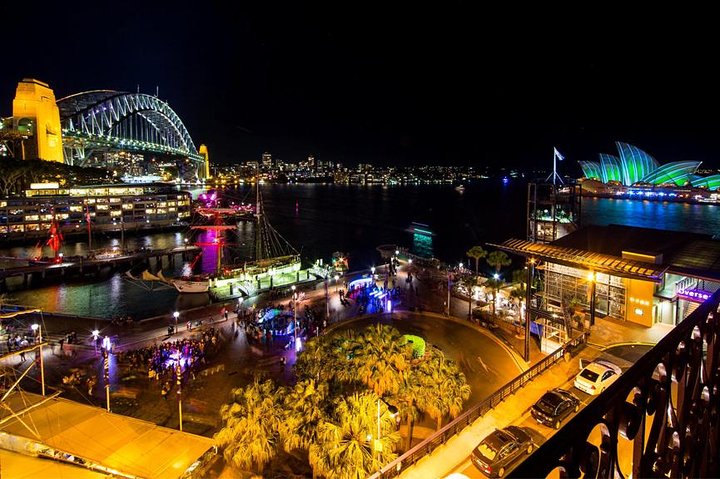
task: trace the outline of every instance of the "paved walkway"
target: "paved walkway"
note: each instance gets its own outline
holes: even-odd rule
[[[102,336],[111,336],[117,352],[162,341],[195,335],[199,330],[186,331],[186,321],[196,322],[202,320],[205,327],[223,328],[228,345],[214,364],[225,364],[224,374],[211,374],[201,377],[184,392],[186,430],[200,434],[212,434],[217,425],[217,410],[227,399],[228,383],[232,388],[246,383],[253,374],[261,372],[284,382],[292,380],[290,367],[294,362],[294,350],[276,342],[264,350],[249,344],[243,334],[234,337],[232,325],[237,317],[233,311],[238,302],[234,301],[180,312],[177,331],[168,335],[168,325],[175,325],[172,315],[150,318],[124,326],[104,324],[91,319],[44,315],[44,335],[54,347],[44,349],[47,384],[61,385],[63,375],[73,368],[99,368],[100,362],[92,338],[92,331],[97,328]],[[563,361],[546,373],[542,380],[533,382],[520,393],[515,395],[434,453],[403,473],[402,477],[423,478],[443,477],[468,457],[473,447],[493,428],[505,426],[517,411],[525,411],[551,383],[566,381],[579,371],[576,358],[568,362]],[[442,276],[429,274],[404,263],[394,281],[404,292],[403,309],[444,314],[447,299],[446,282]],[[116,388],[117,398],[113,397],[113,411],[131,415],[170,427],[178,427],[177,405],[157,400],[154,394],[160,394],[151,384],[148,389],[129,392],[148,396],[139,403],[131,397],[124,397],[124,388]],[[623,322],[598,319],[589,341],[600,346],[630,341],[655,343],[667,331],[667,327],[642,328]],[[358,306],[353,302],[346,306],[341,304],[336,290],[343,287],[341,279],[340,285],[328,284],[327,296],[324,283],[304,284],[305,298],[298,307],[299,312],[306,304],[313,304],[322,318],[327,308],[332,324],[359,315]],[[523,367],[529,366],[521,359],[525,339],[516,335],[513,327],[487,331],[513,351],[516,362]],[[241,302],[241,309],[291,302],[289,298],[272,299],[268,293]],[[451,312],[456,321],[466,321],[468,308],[466,299],[452,297]],[[71,330],[77,333],[79,343],[66,347],[62,354],[57,343]],[[101,407],[105,404],[100,382],[91,397],[78,396],[77,400],[87,400]],[[530,341],[530,365],[543,357],[536,342]],[[19,359],[17,354],[4,358],[6,366],[17,366]],[[383,267],[376,271],[380,277],[377,284],[382,284]],[[410,270],[415,278],[411,283],[405,281]],[[126,378],[131,383],[140,384],[141,378]],[[221,312],[224,307],[228,311],[227,318]],[[326,296],[330,301],[326,309],[325,303]]]

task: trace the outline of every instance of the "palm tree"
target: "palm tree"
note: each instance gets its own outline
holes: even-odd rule
[[[256,380],[245,388],[237,388],[232,390],[233,404],[223,405],[220,411],[224,427],[214,435],[215,443],[223,449],[224,459],[241,470],[262,472],[266,464],[276,456],[278,451],[279,437],[278,428],[283,419],[282,401],[284,393],[283,388],[278,388],[270,381],[260,382]]]
[[[430,354],[426,354],[427,359],[421,370],[421,381],[424,388],[428,393],[423,397],[419,407],[436,421],[436,426],[439,431],[442,424],[442,419],[447,415],[457,417],[462,411],[464,402],[470,397],[470,388],[464,375],[453,361],[446,358],[442,351],[434,347],[430,349]]]
[[[395,430],[395,420],[387,413],[387,407],[381,402],[380,426],[381,438],[377,439],[377,412],[378,396],[370,393],[352,395],[336,401],[333,417],[319,425],[318,442],[310,446],[309,457],[313,470],[327,478],[348,479],[360,479],[366,477],[395,458],[394,448],[399,441],[399,435]]]
[[[306,379],[296,383],[284,398],[285,418],[280,422],[278,429],[284,450],[289,453],[298,450],[308,451],[318,440],[317,436],[319,424],[326,419],[327,400],[329,396],[329,388],[326,382],[316,383],[315,379]],[[313,468],[313,477],[316,477],[316,472]]]
[[[284,420],[279,427],[283,445],[286,451],[290,452],[296,449],[308,449],[311,443],[315,442],[317,425],[325,418],[326,401],[329,394],[327,383],[317,383],[312,379],[307,379],[296,383],[284,398],[284,406],[286,414]]]
[[[496,313],[496,301],[495,303],[497,293],[502,287],[504,285],[504,281],[500,278],[497,279],[493,277],[488,279],[484,284],[485,288],[490,290],[491,296],[491,304],[492,316],[494,317]]]
[[[507,266],[511,264],[511,260],[505,252],[501,251],[492,251],[487,257],[486,262],[495,269],[495,272],[498,276],[502,267]]]
[[[420,365],[423,361],[418,364],[413,365],[411,372],[400,387],[396,395],[390,396],[390,400],[398,406],[401,421],[405,421],[407,426],[407,441],[405,449],[409,450],[412,446],[413,430],[415,421],[420,417],[420,409],[418,404],[424,404],[430,399],[426,396],[432,392],[425,388],[421,375]]]
[[[363,383],[380,397],[397,393],[401,385],[409,373],[412,357],[412,347],[397,329],[387,325],[377,324],[365,329],[360,338],[361,347],[357,351],[355,358],[355,369],[352,374],[359,378]]]
[[[472,297],[473,289],[477,284],[477,280],[475,276],[469,275],[465,275],[460,278],[459,282],[467,289],[468,293],[468,319],[472,319]]]
[[[474,246],[469,250],[465,253],[469,258],[473,258],[475,261],[476,270],[476,274],[478,274],[479,260],[487,256],[487,251],[482,248],[482,246]]]

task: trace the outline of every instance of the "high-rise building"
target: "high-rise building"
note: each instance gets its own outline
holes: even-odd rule
[[[262,166],[268,168],[272,167],[273,163],[272,156],[269,152],[265,152],[262,156]]]

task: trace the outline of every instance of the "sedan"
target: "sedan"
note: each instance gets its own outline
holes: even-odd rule
[[[497,429],[484,438],[472,452],[471,459],[475,467],[490,477],[502,477],[509,468],[524,454],[530,454],[535,446],[530,434],[531,429],[515,426],[509,426],[501,430]]]
[[[559,388],[555,388],[545,393],[532,407],[531,414],[539,423],[559,429],[562,421],[566,419],[571,412],[576,412],[579,410],[580,400],[569,391]]]
[[[608,361],[602,360],[596,360],[586,365],[575,378],[574,382],[574,386],[578,389],[590,395],[596,395],[601,393],[621,375],[622,371],[620,367]]]

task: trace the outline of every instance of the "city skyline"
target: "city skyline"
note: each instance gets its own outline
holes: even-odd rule
[[[660,162],[701,161],[703,167],[716,167],[720,151],[712,138],[719,125],[714,113],[718,100],[712,89],[716,76],[706,59],[708,42],[702,27],[688,34],[682,16],[653,23],[625,11],[620,19],[612,15],[578,16],[572,21],[556,19],[546,10],[530,21],[456,1],[438,10],[398,5],[376,9],[372,4],[353,10],[322,6],[237,6],[237,12],[227,12],[219,5],[170,4],[128,5],[121,16],[92,3],[50,7],[39,14],[10,4],[1,8],[9,20],[5,34],[23,46],[8,49],[0,85],[0,116],[9,116],[15,87],[22,78],[31,77],[50,83],[58,98],[90,89],[111,89],[159,94],[181,117],[196,144],[207,143],[213,162],[224,164],[256,160],[266,151],[287,162],[298,162],[312,154],[320,160],[353,165],[364,163],[405,166],[422,164],[496,166],[551,169],[553,146],[566,156],[563,174],[579,175],[579,161],[592,161],[619,140],[652,152]],[[93,25],[99,25],[97,34],[79,35]]]

